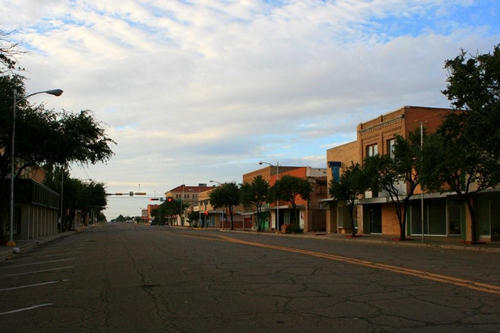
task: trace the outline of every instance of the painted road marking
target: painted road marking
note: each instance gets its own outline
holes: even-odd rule
[[[8,291],[13,290],[27,288],[39,286],[48,285],[57,283],[62,282],[66,282],[71,280],[68,279],[64,279],[62,280],[50,281],[39,283],[32,284],[28,285],[20,286],[13,287],[0,289],[0,292],[4,291]]]
[[[183,236],[207,239],[217,240],[221,239],[232,243],[271,249],[287,252],[295,253],[322,258],[337,261],[348,263],[381,270],[389,271],[400,274],[412,276],[423,279],[450,284],[474,290],[493,294],[500,295],[500,286],[444,275],[425,271],[380,263],[354,258],[314,251],[267,244],[242,240],[226,236],[214,235],[214,238],[193,236],[183,233],[175,233]]]
[[[16,276],[18,276],[32,274],[47,272],[56,271],[60,270],[73,269],[73,266],[64,266],[62,267],[54,268],[50,269],[34,271],[25,272],[19,273],[7,274],[3,275],[3,277]]]
[[[0,316],[3,315],[11,314],[24,311],[30,310],[42,307],[50,306],[54,304],[52,303],[44,303],[46,304],[41,304],[28,307],[24,308],[17,309],[5,312],[0,313]]]
[[[75,259],[73,258],[65,258],[63,259],[59,259],[47,261],[36,262],[32,263],[16,264],[6,264],[5,266],[1,267],[0,268],[0,269],[21,267],[25,266],[42,264],[58,262],[65,261],[69,261]]]
[[[80,254],[81,252],[82,251],[75,252],[77,251],[67,251],[69,252],[60,253],[62,252],[52,254],[42,255],[35,255],[34,258],[47,258],[61,256],[67,255],[71,255]]]

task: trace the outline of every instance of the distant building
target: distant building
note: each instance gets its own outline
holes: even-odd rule
[[[284,175],[288,175],[306,179],[311,183],[313,190],[308,201],[298,196],[296,200],[297,207],[299,211],[299,225],[305,232],[316,231],[325,231],[326,227],[325,222],[325,211],[320,208],[320,200],[326,196],[327,190],[326,182],[327,176],[327,170],[324,168],[300,167],[296,166],[279,166],[279,175],[276,166],[267,166],[267,167],[252,171],[243,175],[243,183],[248,183],[252,182],[254,178],[260,175],[264,179],[272,186]],[[279,229],[284,224],[290,224],[292,217],[292,211],[288,202],[280,201],[278,208],[275,201],[264,206],[263,210],[269,212],[263,215],[264,223],[264,229],[273,230]],[[254,226],[256,222],[256,211],[249,209],[241,215],[252,216]],[[275,221],[278,215],[279,215],[279,221]],[[276,213],[279,209],[279,214]]]
[[[198,186],[187,186],[183,184],[172,189],[166,192],[165,193],[165,198],[171,198],[182,201],[186,207],[190,207],[197,206],[199,201],[198,197],[200,193],[208,190],[212,188],[203,183],[199,183]],[[182,220],[180,216],[173,220],[173,222],[171,218],[170,221],[175,225],[182,225]]]
[[[144,210],[143,211],[142,215],[144,219],[144,213],[146,222],[152,222],[152,212],[160,207],[160,205],[158,204],[148,204],[146,209]]]

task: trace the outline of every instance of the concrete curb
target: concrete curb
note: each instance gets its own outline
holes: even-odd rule
[[[20,253],[23,253],[34,248],[42,245],[47,244],[53,241],[67,237],[75,234],[82,231],[69,231],[67,232],[61,233],[51,236],[45,237],[47,238],[37,240],[29,241],[26,243],[15,247],[20,248]],[[16,255],[11,248],[7,248],[0,251],[0,262],[2,262],[14,258]]]

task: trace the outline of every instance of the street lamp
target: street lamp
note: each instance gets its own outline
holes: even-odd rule
[[[221,213],[221,228],[224,229],[224,210],[222,210]],[[209,180],[209,183],[215,183],[219,184],[220,187],[223,183],[222,183],[218,181],[213,180]]]
[[[17,91],[15,88],[13,91],[13,109],[12,132],[11,155],[11,181],[10,188],[11,192],[10,199],[10,238],[6,245],[12,247],[16,245],[13,239],[14,212],[14,183],[15,177],[14,173],[15,169],[15,125],[16,113],[17,95]],[[44,93],[56,96],[60,96],[64,91],[60,89],[54,89],[52,90],[48,90],[36,92],[25,96],[19,99],[25,100],[30,97],[35,95]]]
[[[274,165],[268,162],[262,161],[260,161],[259,164],[260,165],[266,164],[272,167],[276,167],[276,183],[279,179],[279,163],[277,160],[276,165]],[[277,197],[276,204],[276,232],[280,231],[279,230],[279,200]]]

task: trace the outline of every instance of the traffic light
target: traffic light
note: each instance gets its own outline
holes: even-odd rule
[[[169,202],[173,202],[173,198],[172,197],[168,197],[167,200]]]

